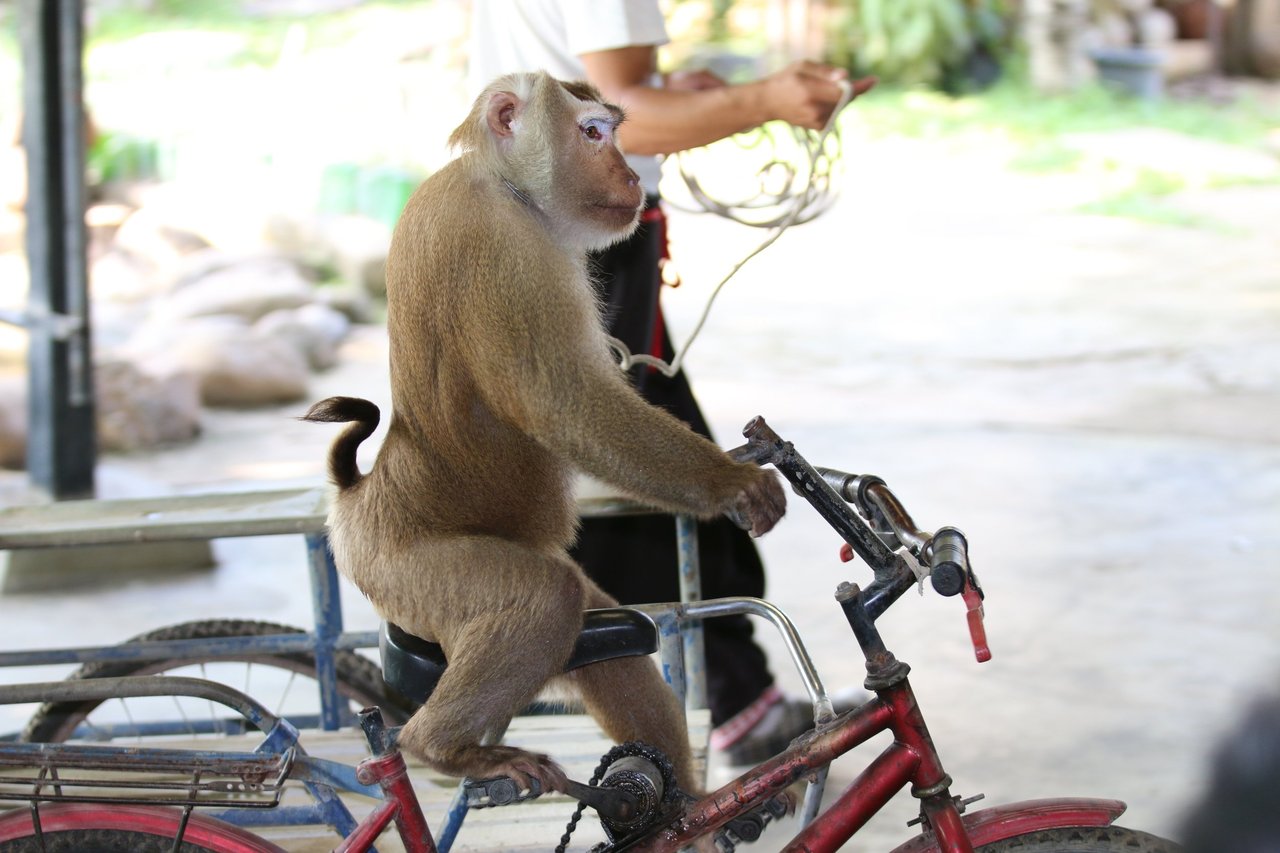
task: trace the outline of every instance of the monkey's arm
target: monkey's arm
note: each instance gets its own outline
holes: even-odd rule
[[[740,493],[760,475],[755,466],[733,462],[720,448],[665,411],[644,401],[624,380],[616,367],[609,363],[601,369],[585,365],[560,371],[554,386],[526,401],[529,431],[539,442],[584,471],[643,501],[673,512],[687,512],[708,518],[732,508]]]
[[[709,517],[734,507],[743,492],[758,482],[762,473],[756,466],[734,462],[718,447],[663,410],[647,403],[631,388],[610,358],[592,304],[553,285],[543,287],[534,299],[521,299],[518,291],[496,308],[501,312],[488,327],[486,345],[472,348],[472,368],[489,408],[575,467],[640,499],[667,510]]]

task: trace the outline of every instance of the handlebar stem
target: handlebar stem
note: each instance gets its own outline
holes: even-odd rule
[[[897,683],[906,677],[910,669],[908,665],[900,661],[887,649],[874,623],[875,619],[868,606],[867,594],[855,584],[846,582],[837,587],[836,598],[863,653],[866,663],[867,677],[863,685],[869,690],[878,691]]]

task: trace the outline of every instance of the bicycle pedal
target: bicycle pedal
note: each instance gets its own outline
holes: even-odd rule
[[[517,782],[510,777],[501,776],[482,780],[465,779],[463,784],[466,795],[466,804],[469,809],[498,807],[534,799],[541,795],[542,791],[540,783],[537,779],[531,779],[529,791],[522,791]]]

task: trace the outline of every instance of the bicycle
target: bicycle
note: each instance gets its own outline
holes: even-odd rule
[[[955,527],[923,533],[882,479],[813,467],[759,417],[744,430],[749,442],[732,453],[741,460],[773,465],[844,539],[846,559],[856,554],[873,569],[874,579],[866,588],[845,581],[835,595],[866,661],[869,702],[838,716],[787,615],[764,600],[736,598],[590,612],[570,665],[626,654],[650,654],[657,647],[660,626],[742,612],[764,617],[780,630],[815,706],[815,728],[782,752],[717,790],[693,799],[677,789],[665,758],[642,744],[624,744],[607,752],[589,783],[571,782],[567,793],[580,804],[557,850],[564,850],[583,807],[595,808],[608,840],[592,848],[593,853],[638,849],[671,853],[710,835],[723,853],[758,837],[785,808],[785,791],[807,778],[799,831],[786,851],[835,851],[905,786],[920,802],[919,834],[895,848],[893,853],[1121,853],[1172,853],[1180,849],[1171,841],[1114,824],[1126,804],[1108,799],[1066,798],[1024,801],[969,812],[971,801],[956,798],[908,679],[909,667],[890,652],[874,623],[906,592],[928,577],[935,592],[963,599],[978,661],[990,658],[982,624],[983,594],[968,560],[968,541]],[[24,757],[39,773],[22,796],[0,795],[29,802],[30,809],[0,816],[0,852],[72,849],[91,832],[117,837],[131,831],[130,849],[166,849],[232,851],[280,850],[249,832],[194,811],[205,791],[258,799],[233,805],[268,810],[278,805],[278,790],[286,779],[301,779],[322,799],[336,787],[381,799],[367,818],[338,827],[345,837],[337,851],[367,850],[393,822],[409,853],[446,851],[461,823],[452,815],[437,846],[408,779],[406,765],[377,709],[363,710],[360,721],[372,754],[355,768],[353,782],[342,769],[308,757],[288,734],[289,724],[264,714],[248,699],[218,685],[181,685],[245,703],[240,710],[266,728],[272,748],[248,754],[194,755],[174,751],[47,745]],[[191,779],[168,782],[177,794],[165,806],[94,798],[88,803],[66,802],[66,768],[104,766],[114,762],[153,776],[181,771]],[[427,694],[447,663],[434,646],[388,626],[382,635],[386,678],[406,695]],[[895,738],[830,806],[820,811],[826,770],[833,760],[886,730]],[[520,790],[510,778],[467,781],[461,790],[465,807],[509,805],[538,797],[540,790]],[[0,746],[0,764],[16,764],[30,745]],[[202,788],[202,773],[223,781]],[[27,696],[58,685],[34,685]]]
[[[353,725],[359,708],[377,704],[390,721],[404,722],[416,707],[388,689],[377,666],[356,651],[378,646],[377,631],[345,631],[339,577],[331,556],[325,528],[329,500],[323,487],[141,498],[71,501],[25,506],[7,506],[0,510],[0,547],[9,550],[57,548],[71,546],[119,546],[139,542],[184,542],[267,535],[301,535],[305,543],[307,584],[314,621],[309,629],[246,619],[202,619],[146,630],[116,645],[0,650],[0,668],[80,664],[67,678],[80,679],[168,674],[195,677],[232,684],[255,696],[272,698],[272,709],[302,727],[336,730]],[[98,741],[165,734],[202,735],[235,731],[239,721],[206,719],[198,702],[133,701],[131,706],[107,696],[108,701],[44,702],[19,736],[0,732],[0,741],[14,738],[46,742],[80,739]]]
[[[244,693],[275,696],[274,711],[300,727],[315,728],[324,724],[323,713],[310,712],[324,680],[313,652],[253,648],[256,641],[272,642],[272,638],[308,639],[303,629],[277,623],[240,619],[212,619],[186,622],[150,630],[123,641],[117,648],[133,652],[180,643],[200,644],[190,657],[127,658],[87,662],[66,677],[72,680],[153,675],[185,676],[240,686]],[[197,706],[188,707],[165,703],[154,709],[144,706],[110,708],[98,700],[45,701],[33,714],[20,736],[25,741],[51,743],[78,739],[98,741],[163,734],[199,734],[244,731],[236,720],[203,719]],[[377,704],[391,722],[405,723],[417,706],[387,687],[377,664],[347,648],[333,651],[332,681],[339,705],[333,709],[332,728],[351,724],[360,708]],[[177,724],[152,721],[171,719],[176,711],[181,721]]]

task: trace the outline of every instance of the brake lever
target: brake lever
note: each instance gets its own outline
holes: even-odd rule
[[[987,640],[985,629],[983,601],[985,597],[971,569],[964,576],[964,584],[961,594],[966,606],[966,620],[976,659],[980,663],[989,661],[992,656]],[[839,557],[842,562],[850,562],[854,557],[853,548],[845,542],[840,548]]]
[[[976,658],[979,663],[990,661],[992,656],[987,640],[984,621],[983,594],[974,577],[971,570],[966,578],[962,596],[967,608],[966,618]]]

